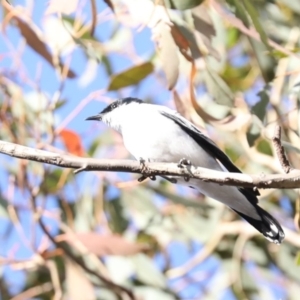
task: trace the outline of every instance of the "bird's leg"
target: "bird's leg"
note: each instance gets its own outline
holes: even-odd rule
[[[187,158],[183,158],[179,160],[178,166],[179,168],[183,168],[185,166],[190,166],[192,165],[190,160],[186,159]],[[190,180],[190,176],[187,175],[183,177],[186,182],[188,182]]]
[[[147,171],[146,160],[142,158],[139,158],[140,165],[142,166],[142,171],[141,169],[142,173],[143,173]],[[142,182],[148,178],[149,178],[154,181],[156,180],[156,176],[152,175],[148,176],[146,175],[142,175],[139,179],[138,177],[138,181],[141,182]]]
[[[180,160],[177,166],[180,168],[183,168],[185,166],[191,166],[191,161],[185,158],[184,158],[180,159]]]

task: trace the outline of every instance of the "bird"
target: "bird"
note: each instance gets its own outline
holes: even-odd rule
[[[205,135],[194,125],[182,116],[176,111],[161,105],[147,103],[137,98],[131,97],[126,97],[113,102],[96,115],[88,117],[86,120],[90,120],[101,121],[121,134],[123,141],[125,147],[133,157],[141,162],[163,162],[168,163],[191,164],[196,167],[201,167],[224,172],[229,172],[242,173],[234,164],[230,159],[210,138]],[[284,232],[279,222],[266,211],[258,205],[258,199],[259,193],[257,189],[221,185],[211,182],[206,182],[193,178],[188,179],[179,177],[166,177],[169,181],[196,189],[203,194],[216,200],[224,204],[234,211],[255,228],[268,240],[276,244],[281,244],[285,236]]]

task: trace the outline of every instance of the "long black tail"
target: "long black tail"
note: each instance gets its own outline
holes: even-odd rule
[[[284,232],[281,226],[276,219],[275,219],[267,212],[263,209],[257,205],[255,205],[257,212],[260,216],[261,220],[254,219],[240,212],[233,209],[233,210],[248,222],[260,232],[264,235],[265,238],[272,242],[276,244],[281,244],[285,236]]]

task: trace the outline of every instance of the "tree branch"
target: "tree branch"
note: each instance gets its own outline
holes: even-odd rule
[[[275,128],[274,136],[272,139],[277,156],[282,168],[285,173],[289,173],[293,169],[290,164],[287,158],[285,153],[284,148],[281,144],[281,127],[277,125]]]
[[[0,152],[7,155],[18,158],[59,166],[59,167],[76,169],[88,171],[99,171],[126,172],[139,174],[143,174],[147,176],[176,176],[193,178],[209,182],[214,182],[223,185],[264,188],[291,189],[300,188],[300,170],[294,170],[288,174],[269,174],[251,175],[236,173],[221,172],[203,168],[191,166],[187,166],[180,168],[175,163],[147,163],[145,169],[138,161],[130,160],[97,159],[87,158],[83,158],[70,155],[64,155],[56,153],[23,146],[3,141],[0,141]]]

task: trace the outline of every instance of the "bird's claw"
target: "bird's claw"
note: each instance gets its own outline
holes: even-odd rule
[[[187,176],[187,175],[183,177],[186,182],[189,182],[190,178],[190,176]]]
[[[137,179],[139,180],[137,181],[142,182],[148,178],[149,178],[153,181],[157,180],[155,175],[150,175],[150,176],[143,174],[140,178]],[[146,160],[142,158],[139,158],[139,161],[142,168],[141,171],[142,173],[146,173],[147,171]]]
[[[191,166],[191,161],[185,158],[184,158],[180,159],[180,160],[177,166],[180,168],[183,168],[185,166]]]
[[[148,178],[149,178],[153,181],[157,180],[156,179],[156,176],[152,175],[148,176],[142,175],[139,179],[138,177],[138,181],[141,182],[142,182]]]

